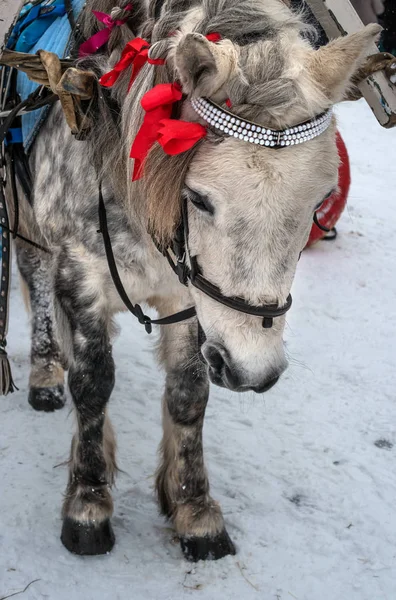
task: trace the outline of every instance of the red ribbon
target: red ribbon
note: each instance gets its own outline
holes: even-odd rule
[[[174,103],[182,99],[182,90],[178,83],[157,85],[143,96],[141,104],[146,114],[141,127],[132,145],[130,156],[135,160],[133,176],[133,182],[141,178],[145,159],[154,143],[158,141],[165,152],[170,155],[177,155],[190,149],[201,139],[207,135],[207,130],[201,124],[171,119],[172,107]],[[163,59],[148,59],[149,44],[140,38],[137,38],[124,49],[120,60],[111,72],[103,76],[99,82],[103,85],[109,87],[115,83],[121,72],[131,64],[134,64],[130,87],[142,67],[147,61],[151,64],[166,64]],[[206,36],[209,41],[216,43],[222,39],[221,35],[217,33],[211,33]]]
[[[157,140],[167,155],[178,155],[192,148],[199,140],[207,136],[207,129],[203,126],[197,123],[188,122],[174,119],[162,119],[159,123],[157,134]]]
[[[105,28],[96,33],[81,45],[79,51],[79,57],[81,58],[85,56],[93,54],[101,47],[107,43],[114,27],[122,25],[126,23],[126,20],[113,20],[111,16],[105,13],[93,10],[93,13],[97,19],[99,21],[105,25]],[[124,10],[132,11],[132,4],[128,4]]]
[[[142,176],[142,169],[144,161],[150,149],[157,139],[159,126],[161,120],[170,118],[173,104],[182,99],[182,92],[179,84],[176,83],[172,84],[160,84],[156,86],[144,95],[142,99],[141,104],[146,113],[141,127],[133,143],[130,155],[135,161],[133,177],[133,182]]]
[[[213,32],[206,35],[206,39],[211,42],[216,43],[222,40],[222,36],[218,33],[217,32]]]
[[[162,65],[166,62],[162,59],[149,59],[148,56],[150,45],[147,41],[141,38],[135,38],[135,39],[127,43],[118,62],[111,71],[105,74],[100,78],[99,83],[105,87],[112,87],[116,82],[123,71],[131,65],[133,65],[133,69],[131,79],[128,87],[128,91],[145,63],[148,62],[151,64]]]
[[[164,65],[166,61],[163,59],[152,59],[147,56],[150,48],[150,44],[141,38],[136,38],[126,45],[122,53],[120,61],[116,64],[112,70],[100,78],[99,83],[105,87],[112,87],[118,79],[122,71],[133,64],[133,70],[128,89],[128,91],[146,62],[153,65]],[[212,32],[205,37],[210,41],[217,44],[223,37],[218,33]],[[99,31],[100,34],[108,32],[107,40],[110,35],[111,29]],[[97,13],[108,17],[104,13]],[[84,44],[80,47],[83,48]],[[115,25],[113,24],[111,28]]]

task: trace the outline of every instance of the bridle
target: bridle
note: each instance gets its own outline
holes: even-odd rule
[[[283,315],[291,308],[292,302],[291,294],[287,299],[286,304],[282,307],[272,304],[257,306],[250,304],[242,298],[224,296],[216,285],[207,280],[201,273],[196,255],[191,257],[188,244],[189,230],[188,221],[187,198],[182,199],[182,220],[176,231],[171,247],[163,249],[153,240],[157,248],[167,259],[169,264],[178,277],[181,284],[188,287],[189,283],[209,297],[227,307],[243,313],[263,318],[263,328],[271,328],[273,324],[273,319]],[[160,319],[152,319],[144,313],[139,304],[133,305],[129,298],[120,278],[116,263],[108,230],[107,217],[101,183],[99,189],[99,215],[100,231],[103,237],[107,261],[112,279],[119,295],[126,307],[138,320],[145,328],[147,333],[151,334],[153,325],[172,325],[190,319],[196,315],[196,308],[192,307]]]
[[[168,249],[161,251],[167,259],[171,267],[178,277],[180,282],[187,287],[189,283],[194,287],[212,299],[223,305],[236,311],[263,318],[263,328],[271,328],[273,324],[273,319],[283,315],[291,308],[293,298],[289,295],[284,306],[280,307],[274,304],[269,304],[257,306],[250,304],[242,298],[238,297],[234,297],[224,296],[218,286],[212,283],[203,276],[197,260],[197,256],[191,256],[188,243],[189,233],[187,198],[182,198],[182,220],[176,232],[172,246],[172,252],[176,259],[176,263],[173,259]]]
[[[191,255],[188,242],[189,236],[189,230],[187,198],[182,198],[181,222],[177,228],[170,247],[165,249],[161,247],[153,240],[156,246],[166,258],[169,264],[178,277],[181,284],[188,287],[189,284],[220,304],[236,311],[253,316],[262,318],[263,328],[267,329],[273,327],[273,319],[282,316],[290,310],[292,303],[292,296],[288,296],[284,305],[280,307],[274,304],[254,305],[239,297],[224,296],[219,288],[203,276],[197,257]],[[138,320],[145,328],[147,333],[151,334],[153,325],[170,325],[182,322],[196,316],[196,308],[192,307],[160,319],[151,319],[143,310],[139,304],[134,305],[130,300],[121,280],[116,263],[108,230],[107,217],[101,183],[99,183],[99,213],[100,231],[103,237],[106,256],[111,276],[116,289],[126,307]],[[3,140],[14,118],[12,114],[2,126],[0,134],[0,141]],[[48,253],[48,249],[32,241],[25,238],[15,231],[14,235],[23,239],[28,243]],[[237,132],[233,132],[229,134],[252,143],[256,143],[254,138],[247,140]],[[330,231],[319,223],[315,211],[313,220],[317,226],[324,231]],[[267,145],[267,139],[272,141],[270,137],[264,140],[264,132],[263,137],[258,139],[265,141],[262,145]],[[12,113],[18,114],[21,106],[18,106]],[[212,125],[218,129],[219,122],[215,120]],[[295,135],[293,131],[288,130],[287,136]],[[7,224],[3,223],[3,229],[10,230]],[[315,137],[321,133],[316,126]],[[42,102],[46,104],[53,99],[52,97]],[[301,141],[294,143],[301,143],[308,140],[301,137]],[[34,102],[34,109],[38,104]]]
[[[332,120],[332,109],[285,130],[273,130],[241,118],[206,98],[191,98],[191,106],[202,120],[206,121],[206,129],[199,124],[200,133],[195,139],[197,124],[179,121],[179,125],[188,139],[187,132],[194,128],[193,144],[205,135],[211,127],[224,135],[232,136],[245,142],[275,149],[304,143],[320,135],[329,127]],[[169,264],[178,277],[181,284],[194,287],[223,306],[242,313],[262,318],[263,329],[272,328],[274,318],[284,315],[291,308],[292,300],[290,293],[284,305],[266,304],[258,306],[251,304],[242,298],[224,296],[219,287],[203,277],[197,256],[192,256],[189,247],[189,231],[187,199],[181,198],[181,221],[175,233],[174,238],[169,248],[163,248],[153,240],[157,248],[167,259]],[[130,156],[135,158],[134,181],[142,176],[142,166],[155,137],[151,140],[153,128],[157,128],[156,135],[160,135],[160,127],[170,120],[171,114],[168,110],[178,99],[175,89],[181,96],[182,91],[178,82],[166,84],[167,92],[159,84],[146,93],[142,101],[142,105],[146,113],[143,123],[133,143]],[[113,282],[126,307],[144,326],[147,333],[151,333],[153,325],[166,325],[178,323],[196,316],[196,308],[192,307],[161,319],[153,320],[144,313],[140,305],[131,303],[118,273],[107,225],[106,210],[100,181],[99,188],[99,210],[100,230],[103,236],[107,260]],[[163,0],[154,0],[151,6],[154,19],[158,20],[163,4]],[[219,33],[213,33],[205,37],[216,44],[222,37]],[[177,144],[178,149],[169,153],[181,153],[190,147]],[[147,60],[153,64],[164,64],[164,60],[157,62],[148,52]],[[134,64],[140,51],[136,54],[132,53],[129,60]],[[165,148],[166,140],[160,136],[157,140]],[[118,68],[125,69],[122,57],[118,64]],[[136,77],[135,64],[131,75]],[[102,85],[108,85],[107,79]],[[108,76],[116,69],[117,64]],[[150,94],[150,101],[146,100]]]
[[[273,319],[284,315],[291,309],[292,299],[290,293],[283,306],[272,304],[254,305],[239,297],[227,296],[223,295],[219,287],[203,277],[197,256],[192,256],[189,247],[189,228],[187,198],[183,197],[181,201],[181,221],[175,232],[172,242],[168,248],[164,248],[153,239],[154,244],[165,257],[181,283],[185,286],[191,285],[207,296],[226,307],[242,313],[261,318],[263,328],[268,329],[273,327]],[[219,106],[206,99],[192,106],[209,125],[225,134],[253,144],[268,146],[272,150],[306,142],[322,134],[330,125],[332,116],[330,110],[310,120],[283,131],[269,130],[245,120],[241,120],[230,112],[222,110]],[[172,325],[196,317],[196,308],[192,307],[163,318],[154,320],[144,313],[139,304],[133,305],[129,299],[118,272],[108,231],[105,205],[100,184],[99,201],[99,210],[100,230],[103,236],[106,255],[113,282],[126,307],[145,328],[147,333],[151,334],[153,325]],[[315,211],[313,218],[316,225],[325,232],[330,231],[320,224]],[[232,127],[237,124],[237,130]]]

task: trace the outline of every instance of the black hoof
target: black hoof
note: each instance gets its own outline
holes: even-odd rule
[[[111,551],[115,542],[115,538],[109,518],[98,526],[91,524],[81,523],[70,518],[66,517],[63,522],[61,537],[62,544],[72,553],[80,555],[98,555],[105,554]]]
[[[186,559],[192,562],[196,562],[200,560],[217,560],[229,555],[235,555],[236,552],[235,547],[226,530],[224,529],[221,533],[214,537],[180,537],[181,548]]]
[[[28,399],[29,403],[35,410],[39,411],[52,412],[61,408],[65,405],[66,399],[65,393],[63,384],[51,387],[35,388],[34,387],[30,388],[29,397]]]

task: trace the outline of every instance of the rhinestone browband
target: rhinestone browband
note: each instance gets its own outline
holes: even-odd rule
[[[243,120],[237,116],[223,109],[213,102],[204,98],[196,98],[191,100],[192,106],[200,117],[215,128],[228,135],[244,141],[267,147],[279,148],[303,143],[312,139],[320,135],[329,127],[332,117],[332,108],[318,116],[301,124],[280,131],[269,129],[246,120]]]

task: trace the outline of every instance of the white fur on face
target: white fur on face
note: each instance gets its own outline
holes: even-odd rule
[[[284,304],[290,291],[300,252],[305,246],[312,224],[314,209],[337,185],[339,160],[335,140],[335,127],[333,124],[328,131],[318,138],[302,145],[278,150],[262,148],[238,140],[227,139],[219,145],[205,144],[193,162],[186,183],[189,188],[207,197],[214,208],[213,216],[200,210],[189,203],[190,255],[196,255],[204,276],[219,287],[224,295],[241,297],[253,305],[268,304]],[[261,319],[228,309],[195,289],[191,289],[201,324],[210,343],[220,343],[226,348],[234,364],[252,385],[256,385],[272,376],[279,375],[286,367],[282,339],[285,317],[275,318],[272,329],[263,329]]]

